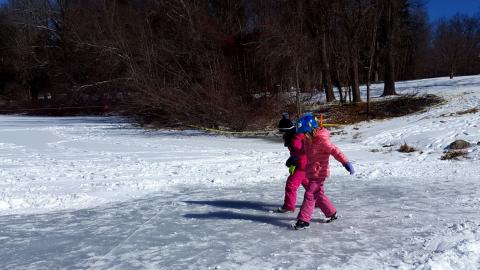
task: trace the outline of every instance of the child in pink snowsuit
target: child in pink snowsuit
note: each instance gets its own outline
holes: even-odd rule
[[[305,150],[307,158],[306,175],[309,182],[304,196],[304,200],[298,216],[298,220],[294,227],[296,230],[308,227],[315,207],[318,206],[328,219],[332,220],[336,219],[336,208],[324,192],[324,182],[330,173],[329,162],[330,154],[338,161],[352,174],[354,173],[353,167],[344,154],[331,142],[329,132],[324,128],[319,127],[314,116],[310,114],[305,114],[299,121],[297,128],[297,132],[306,133],[306,139],[304,140]]]
[[[307,161],[303,145],[305,136],[301,134],[296,133],[295,125],[288,118],[288,114],[284,113],[283,116],[278,125],[279,131],[284,133],[283,137],[285,145],[290,150],[290,156],[285,165],[291,168],[290,175],[287,179],[285,187],[285,197],[283,206],[278,208],[276,211],[281,213],[290,212],[294,212],[296,207],[297,190],[301,184],[305,188],[307,187],[308,181],[306,177],[305,168]]]

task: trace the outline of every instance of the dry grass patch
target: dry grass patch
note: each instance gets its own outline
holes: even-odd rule
[[[326,123],[346,124],[352,124],[368,120],[379,119],[383,119],[403,116],[417,112],[419,112],[427,108],[444,102],[443,98],[433,95],[424,95],[420,96],[414,95],[402,95],[391,98],[370,102],[369,112],[367,115],[367,103],[365,102],[350,104],[345,104],[341,105],[337,104],[322,105],[318,110],[314,110],[315,113],[326,113],[325,120]]]
[[[457,112],[457,115],[472,114],[474,114],[480,111],[478,108],[471,108],[473,109],[464,110],[466,111]]]
[[[472,108],[467,110],[456,112],[457,113],[453,113],[443,114],[439,116],[444,117],[459,115],[472,114],[476,114],[474,113],[480,112],[480,109],[476,108]]]
[[[402,144],[398,150],[400,152],[405,153],[409,153],[414,152],[417,150],[411,146],[410,146],[406,143],[403,144],[403,146]]]
[[[450,152],[446,152],[441,158],[441,160],[450,160],[454,159],[455,160],[459,160],[459,158],[467,158],[468,152],[466,151],[448,151]]]

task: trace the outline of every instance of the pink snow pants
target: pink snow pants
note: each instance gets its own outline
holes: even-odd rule
[[[310,179],[304,196],[304,200],[298,215],[298,219],[306,222],[310,222],[315,206],[319,207],[326,217],[330,217],[336,213],[336,209],[331,201],[324,192],[324,185],[325,179]]]
[[[285,189],[285,196],[284,203],[282,208],[292,212],[295,211],[296,205],[297,190],[301,184],[306,190],[308,184],[308,180],[306,177],[306,172],[304,171],[295,171],[293,175],[290,175],[287,179]]]

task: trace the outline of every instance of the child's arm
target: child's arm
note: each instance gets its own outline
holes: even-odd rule
[[[346,157],[341,150],[332,143],[331,145],[331,149],[330,154],[345,167],[346,170],[352,175],[354,174],[354,170],[353,166]]]
[[[331,143],[330,153],[333,157],[343,165],[347,164],[349,161],[348,159],[339,148],[332,144]]]
[[[291,155],[292,156],[299,158],[298,157],[305,154],[304,151],[304,147],[302,138],[298,137],[295,137],[291,142],[290,147],[291,145],[291,151],[290,149]]]
[[[290,144],[289,151],[290,149],[290,156],[289,160],[291,164],[286,166],[288,167],[291,165],[296,165],[296,163],[302,155],[305,155],[305,152],[302,137],[299,137],[295,136],[292,140]]]

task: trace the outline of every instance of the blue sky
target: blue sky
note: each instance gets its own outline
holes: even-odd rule
[[[480,0],[428,0],[427,5],[427,11],[429,12],[430,20],[433,21],[442,17],[449,17],[457,13],[464,13],[472,15],[476,13],[480,13]]]

